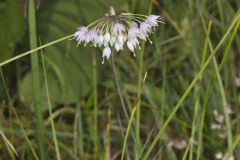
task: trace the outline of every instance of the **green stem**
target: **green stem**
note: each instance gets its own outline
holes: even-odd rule
[[[51,127],[53,135],[53,139],[55,148],[56,156],[57,156],[57,160],[61,160],[61,159],[58,143],[58,139],[57,141],[55,126],[53,118],[52,109],[50,98],[49,90],[48,88],[48,84],[46,70],[44,58],[43,53],[41,53],[42,63],[43,70],[44,74],[45,87],[46,91],[47,100],[49,112],[49,114],[51,118],[50,117],[51,121]]]
[[[227,136],[228,146],[228,150],[231,156],[232,154],[233,156],[233,149],[232,132],[230,118],[227,112],[226,111],[227,105],[228,105],[224,89],[223,84],[220,73],[220,69],[219,68],[215,57],[213,57],[214,68],[216,73],[218,83],[221,96],[222,100],[222,104],[224,115],[225,122],[227,127]],[[210,37],[209,36],[211,29],[211,25],[212,23],[209,24],[208,31],[205,24],[203,18],[202,19],[202,20],[207,37],[207,39],[210,51],[213,52],[213,48]],[[232,37],[234,37],[235,36],[233,32]],[[224,62],[224,59],[223,60]]]
[[[84,147],[83,132],[83,128],[82,115],[82,111],[81,107],[80,102],[79,102],[76,107],[77,107],[78,121],[77,126],[78,124],[77,129],[78,129],[77,134],[78,132],[77,137],[78,151],[78,155],[80,159],[84,157]]]
[[[120,88],[120,86],[118,81],[117,76],[115,65],[114,58],[114,53],[111,54],[112,66],[114,74],[115,81],[117,88],[118,93],[122,107],[124,112],[127,119],[128,121],[129,117],[127,113],[126,106],[123,99]]]
[[[127,112],[125,103],[124,102],[120,88],[119,82],[118,82],[116,70],[115,66],[114,57],[114,53],[111,54],[112,66],[114,74],[115,84],[116,82],[117,89],[121,104],[123,110],[127,120],[130,122],[129,117]],[[125,149],[127,154],[127,159],[129,159],[128,152],[128,150],[126,144],[125,145],[124,150],[121,152],[125,152]],[[128,137],[128,133],[126,133],[125,137],[125,139],[127,135]],[[121,122],[120,125],[121,127]]]
[[[93,159],[97,159],[98,155],[98,103],[97,86],[97,72],[96,55],[94,51],[93,56],[93,87],[94,103],[94,156],[95,158]]]
[[[141,150],[141,146],[140,131],[140,123],[141,107],[140,109],[141,101],[141,85],[143,77],[143,67],[144,59],[143,61],[144,56],[145,42],[142,43],[142,48],[140,54],[139,61],[139,65],[138,82],[137,93],[137,97],[139,97],[139,100],[137,104],[136,113],[135,135],[136,139],[136,146],[135,150],[136,158],[138,158],[137,154],[138,155],[139,155]]]
[[[33,53],[37,53],[36,51],[40,50],[47,47],[60,42],[71,38],[74,36],[71,34],[56,40],[48,43],[44,45],[42,45],[34,49],[32,49],[26,52],[20,54],[7,60],[0,63],[0,67],[1,67],[7,64],[17,60],[28,55]]]
[[[223,4],[222,5],[223,1],[221,0],[217,0],[218,11],[219,13],[221,22],[220,23],[223,27],[225,23],[224,21],[224,17]]]
[[[141,50],[139,58],[139,65],[138,80],[137,97],[139,97],[139,101],[137,102],[136,117],[135,134],[136,140],[136,144],[135,151],[136,159],[140,158],[137,156],[140,155],[141,151],[141,143],[140,130],[141,108],[141,93],[142,95],[141,86],[143,78],[143,74],[144,58],[144,52],[146,43],[145,41],[142,43]],[[148,13],[150,14],[152,11],[152,1],[151,1]]]
[[[40,87],[39,65],[38,55],[39,54],[32,54],[31,57],[32,78],[33,92],[34,107],[36,116],[36,123],[37,121],[36,128],[36,134],[38,142],[40,155],[41,160],[45,160],[46,158],[44,142],[44,127],[41,106]],[[37,48],[37,41],[36,28],[35,11],[35,7],[34,0],[29,0],[28,7],[28,11],[29,31],[30,47],[31,49],[36,48]]]
[[[126,135],[124,139],[123,147],[121,156],[121,160],[125,159],[124,158],[126,148],[128,137],[131,127],[135,112],[136,112],[136,105],[132,110],[132,112],[129,120],[128,125],[126,132]]]

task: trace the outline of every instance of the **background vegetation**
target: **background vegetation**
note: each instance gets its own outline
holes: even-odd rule
[[[217,159],[240,159],[240,127],[239,123],[240,103],[240,73],[239,69],[240,47],[239,25],[240,21],[240,1],[232,0],[185,0],[181,1],[163,0],[56,0],[44,0],[0,0],[0,76],[0,159],[58,159],[128,159],[167,159],[171,160],[184,159],[198,160]],[[135,58],[126,50],[119,54],[115,54],[116,77],[110,60],[102,65],[101,50],[91,47],[76,46],[76,42],[69,39],[69,35],[73,34],[79,26],[85,25],[104,16],[110,5],[114,6],[118,13],[125,12],[162,15],[166,24],[159,26],[151,37],[153,44],[143,43]],[[121,102],[113,79],[118,78],[125,106]],[[44,46],[35,50],[39,46]]]

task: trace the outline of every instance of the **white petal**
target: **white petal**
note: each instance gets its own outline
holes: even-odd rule
[[[112,32],[115,33],[120,33],[126,31],[125,26],[124,25],[120,23],[116,23],[113,28]]]
[[[139,46],[139,42],[137,38],[135,38],[127,40],[130,41],[134,46],[135,48],[138,44]]]
[[[86,34],[87,33],[83,34],[78,38],[78,40],[80,43],[84,41],[85,41]]]
[[[110,40],[110,46],[113,46],[114,45],[116,40],[115,41],[115,37],[112,36]]]
[[[140,32],[139,28],[135,27],[130,27],[129,31],[128,32],[128,38],[133,38],[137,37]]]
[[[79,43],[80,43],[85,40],[85,37],[88,31],[86,27],[82,27],[78,28],[78,30],[79,31],[75,32],[74,37],[78,42]]]
[[[77,39],[78,39],[79,35],[80,37],[82,33],[81,31],[78,31],[74,33],[74,38]]]
[[[159,19],[161,17],[157,15],[150,15],[150,17],[149,15],[147,19],[150,20],[154,21]]]
[[[111,37],[112,36],[108,33],[107,32],[104,36],[104,43],[106,44],[110,41]]]
[[[147,33],[151,31],[152,27],[149,23],[145,22],[143,22],[140,24],[140,28],[141,32],[146,32]]]
[[[130,51],[134,52],[134,48],[135,48],[131,41],[129,41],[128,40],[127,45]]]
[[[139,38],[146,41],[148,36],[149,35],[145,32],[140,32]]]
[[[105,47],[103,51],[103,53],[102,57],[105,58],[105,56],[108,60],[111,54],[111,49],[109,47]]]
[[[92,32],[90,31],[86,33],[85,38],[85,43],[89,43],[91,41],[92,37]]]
[[[119,35],[118,38],[118,43],[122,45],[122,43],[123,45],[126,39],[123,35]]]
[[[104,39],[104,36],[100,34],[99,36],[98,43],[97,43],[99,47],[101,47],[103,43]]]
[[[153,26],[158,26],[158,18],[159,20],[160,16],[155,15],[152,15],[148,16],[148,17],[146,21],[148,23]]]
[[[119,52],[121,48],[119,44],[120,43],[115,43],[115,48],[117,52]]]
[[[99,40],[99,36],[97,31],[96,30],[93,34],[93,38],[92,42],[95,44],[97,44]]]

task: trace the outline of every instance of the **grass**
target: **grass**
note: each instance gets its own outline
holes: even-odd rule
[[[50,98],[48,84],[46,72],[46,68],[45,64],[44,57],[43,53],[41,53],[41,58],[43,67],[44,77],[45,87],[47,98],[48,107],[50,118],[51,123],[51,127],[53,135],[53,139],[55,148],[56,156],[57,160],[61,160],[61,157],[59,149],[58,141],[56,135],[55,125],[54,123],[52,111],[52,107]]]
[[[4,75],[2,69],[1,70],[1,76],[2,82],[4,86],[4,90],[7,96],[7,98],[10,104],[10,106],[13,111],[14,116],[16,117],[17,123],[20,126],[22,134],[23,134],[25,140],[31,151],[33,156],[34,156],[34,159],[39,160],[39,157],[38,157],[36,152],[32,144],[25,131],[23,127],[23,125],[19,118],[19,117],[12,103],[10,96],[9,91],[7,87],[6,82],[4,78]],[[13,146],[10,148],[14,148]]]
[[[151,37],[153,43],[145,42],[141,44],[141,50],[136,53],[137,58],[132,58],[125,50],[119,54],[112,56],[111,62],[101,65],[101,57],[98,49],[91,48],[91,53],[79,47],[79,53],[72,53],[71,50],[76,48],[73,41],[66,41],[72,38],[72,34],[56,39],[38,47],[37,39],[38,35],[36,29],[40,25],[35,19],[35,9],[33,0],[29,0],[28,4],[29,8],[29,50],[0,63],[1,71],[1,84],[6,97],[0,104],[0,134],[3,141],[0,145],[0,159],[58,159],[106,159],[137,159],[163,159],[172,160],[183,159],[195,160],[215,159],[216,153],[220,152],[226,157],[240,158],[239,111],[239,89],[234,80],[239,76],[238,63],[240,42],[239,38],[240,19],[239,2],[218,0],[211,3],[205,0],[198,2],[190,0],[176,4],[170,1],[162,1],[163,5],[153,0],[148,9],[148,13],[163,14],[166,24],[160,26]],[[70,57],[80,54],[84,57],[87,53],[91,55],[90,65],[91,79],[88,83],[91,87],[90,92],[83,97],[79,97],[77,102],[71,103],[66,102],[58,104],[54,93],[59,91],[55,86],[67,85],[67,91],[69,84],[63,83],[64,79],[73,79],[80,75],[76,72],[75,77],[66,77],[57,65],[59,59],[53,60],[47,56],[54,54],[49,48],[58,45],[62,46],[58,56],[63,56],[65,62],[69,61],[68,56]],[[34,99],[34,110],[24,101],[25,95],[17,88],[12,86],[22,85],[21,81],[25,76],[26,72],[32,71],[32,91]],[[19,85],[15,83],[7,70],[16,64],[13,62],[18,62]],[[128,8],[134,12],[145,12],[140,10],[142,2],[134,0]],[[219,122],[214,114],[215,109],[223,119]],[[84,67],[72,68],[69,72],[84,70]],[[220,129],[211,129],[212,124],[220,125]],[[76,90],[81,90],[82,88],[74,84]],[[233,111],[232,115],[228,111],[229,107]],[[67,92],[71,98],[73,92]],[[29,55],[31,57],[29,63],[27,59]],[[84,58],[79,61],[84,64]],[[15,50],[22,51],[21,47]],[[60,81],[57,77],[63,77]],[[43,110],[46,104],[47,110]]]
[[[154,139],[154,140],[150,145],[148,149],[145,154],[143,159],[148,159],[149,156],[154,147],[158,141],[161,137],[163,133],[163,132],[167,126],[168,125],[175,114],[181,106],[185,99],[187,97],[191,90],[202,75],[204,71],[209,64],[211,62],[218,50],[220,48],[224,41],[227,37],[230,32],[230,31],[234,28],[232,27],[239,28],[240,14],[238,14],[238,15],[233,21],[231,25],[228,30],[220,41],[217,46],[211,53],[211,54],[204,64],[200,70],[194,78],[187,89],[186,90],[176,105],[171,113],[168,117],[167,119],[158,133]]]
[[[46,154],[44,142],[44,130],[42,112],[41,106],[40,87],[40,79],[39,60],[39,55],[37,54],[31,54],[31,63],[32,77],[33,87],[32,85],[33,92],[33,96],[34,102],[33,106],[35,110],[36,120],[37,121],[36,126],[36,133],[39,145],[39,149],[40,155],[41,160],[47,159],[46,158]],[[35,9],[35,1],[33,0],[29,0],[28,3],[28,8],[29,14],[28,18],[29,18],[28,22],[29,26],[29,32],[30,48],[32,49],[37,48],[37,37],[36,28]]]

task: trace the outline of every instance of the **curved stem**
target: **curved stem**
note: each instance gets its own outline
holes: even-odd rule
[[[71,34],[56,40],[48,43],[44,45],[42,45],[34,49],[32,49],[26,52],[20,54],[7,60],[0,63],[0,67],[1,67],[9,63],[17,60],[21,58],[30,54],[36,53],[38,52],[35,52],[39,50],[47,47],[60,42],[71,38],[73,37],[73,34]]]

